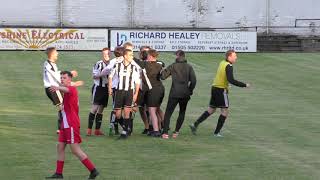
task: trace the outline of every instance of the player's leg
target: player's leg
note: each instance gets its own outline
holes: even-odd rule
[[[104,135],[100,129],[101,127],[103,116],[104,105],[99,105],[98,108],[96,115],[96,121],[95,130],[94,134],[97,136],[99,136]]]
[[[149,121],[147,117],[146,111],[144,105],[140,107],[139,108],[139,112],[142,120],[144,124],[144,132],[143,130],[142,134],[147,134],[147,133],[149,129]]]
[[[202,113],[198,119],[192,124],[189,126],[193,134],[196,135],[196,131],[199,124],[206,120],[208,117],[216,111],[216,107],[219,107],[216,105],[219,105],[219,101],[217,101],[217,96],[218,98],[220,97],[219,92],[216,88],[212,87],[211,92],[211,96],[208,109]]]
[[[57,145],[57,154],[56,169],[55,173],[51,176],[45,178],[48,179],[63,179],[63,171],[65,156],[65,152],[66,144],[62,142],[59,142]]]
[[[159,123],[159,129],[162,129],[163,131],[164,125],[164,113],[161,109],[160,107],[157,107],[156,113],[157,111],[157,116]]]
[[[129,133],[130,118],[130,114],[132,109],[130,106],[127,106],[123,108],[123,130],[120,135],[121,136],[119,137],[124,139],[128,137]]]
[[[119,123],[121,127],[124,127],[123,121],[122,110],[126,103],[127,99],[127,95],[125,91],[123,90],[117,90],[115,93],[114,99],[114,103],[115,117],[116,115],[115,121]],[[131,103],[127,106],[131,106],[132,101]],[[132,100],[132,97],[131,98]],[[130,101],[130,98],[129,99]]]
[[[176,107],[178,103],[178,99],[176,98],[169,98],[168,101],[164,117],[164,126],[162,138],[163,138],[167,139],[168,137],[168,132],[170,123],[170,119],[174,110]]]
[[[95,166],[84,152],[80,147],[80,144],[76,143],[72,144],[70,144],[71,151],[82,163],[90,172],[89,179],[95,179],[95,177],[99,175],[99,173],[96,168]]]
[[[62,113],[62,109],[63,109],[61,104],[57,106],[58,112],[58,124],[57,129],[58,127],[57,132],[58,133],[60,133],[62,120],[63,120]]]
[[[114,88],[111,90],[113,91],[112,94],[112,110],[110,114],[110,119],[109,132],[109,136],[113,135],[113,130],[114,132],[114,134],[117,135],[119,134],[118,121],[117,121],[114,108],[115,108],[115,99],[116,89]]]
[[[123,130],[120,137],[123,138],[127,138],[129,134],[130,118],[130,114],[132,113],[133,95],[133,90],[128,90],[130,91],[123,91],[122,99],[121,104],[122,109],[123,107]]]
[[[63,169],[65,158],[65,152],[66,144],[61,142],[60,141],[57,145],[57,153],[58,157],[57,160],[56,173],[59,174],[63,174]]]
[[[133,106],[132,105],[131,110],[129,117],[130,118],[129,125],[129,135],[131,135],[133,131],[133,121],[135,117],[135,113],[138,111],[138,107],[137,106]]]
[[[228,108],[221,108],[221,113],[218,120],[215,131],[214,130],[214,135],[218,137],[222,137],[222,134],[221,136],[220,132],[223,126],[228,115]]]
[[[216,111],[216,108],[211,107],[209,106],[207,110],[203,112],[199,118],[195,121],[194,126],[197,128],[199,124],[206,120],[208,117]]]
[[[175,130],[172,136],[174,138],[175,138],[179,135],[179,131],[183,123],[185,118],[185,114],[188,102],[190,98],[181,98],[183,99],[179,99],[179,114],[177,119],[176,126]]]
[[[214,132],[214,135],[218,137],[222,137],[222,135],[220,133],[221,130],[228,115],[229,100],[228,97],[228,91],[224,89],[222,89],[218,94],[216,100],[217,98],[217,107],[218,105],[221,109],[221,113],[218,120],[216,128]]]
[[[123,121],[123,117],[122,112],[123,114],[122,110],[123,112],[122,108],[116,108],[114,109],[115,115],[115,121],[117,121],[123,129],[120,134],[120,137],[124,137],[124,139],[127,135],[127,132],[125,130],[125,126]]]
[[[162,102],[163,97],[164,95],[164,91],[163,87],[155,87],[147,92],[147,99],[146,103],[148,107],[148,109],[152,123],[153,129],[153,131],[151,135],[155,137],[160,137],[161,135],[160,131],[161,123],[160,121],[163,119],[162,116],[160,108],[159,108]]]
[[[100,135],[104,135],[100,129],[101,127],[103,116],[103,111],[106,106],[107,108],[108,103],[108,99],[109,95],[108,88],[106,87],[99,87],[99,92],[98,90],[96,104],[100,105],[99,106],[96,115],[96,120],[95,135],[100,136]]]
[[[144,124],[144,132],[143,130],[142,134],[147,134],[149,127],[149,123],[148,118],[146,112],[145,104],[146,98],[145,100],[146,96],[146,93],[147,95],[146,91],[140,90],[139,91],[138,97],[137,104],[139,107],[139,112],[142,120]]]
[[[54,106],[56,106],[58,110],[57,128],[57,134],[59,134],[61,128],[62,116],[61,112],[62,108],[61,103],[62,105],[63,97],[60,91],[51,92],[48,87],[47,89],[46,87],[45,92],[46,94],[49,99],[50,99]]]
[[[157,114],[157,107],[148,107],[149,113],[150,113],[150,117],[152,122],[153,128],[153,133],[151,135],[155,137],[160,137],[161,134],[159,130],[159,122]]]
[[[91,136],[92,132],[92,128],[94,123],[94,121],[96,118],[96,114],[99,108],[99,105],[97,105],[93,104],[90,111],[88,118],[88,123],[87,136]]]

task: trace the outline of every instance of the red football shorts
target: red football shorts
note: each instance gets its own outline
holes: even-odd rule
[[[71,128],[60,129],[59,137],[58,141],[63,143],[70,144],[81,143],[82,141],[80,134],[80,128],[76,128],[70,127]]]

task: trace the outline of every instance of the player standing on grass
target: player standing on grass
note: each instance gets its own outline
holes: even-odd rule
[[[140,60],[137,60],[136,58],[135,62],[142,68],[140,74],[141,79],[141,83],[138,97],[137,104],[138,105],[141,118],[144,124],[144,129],[142,133],[143,134],[147,134],[150,129],[151,131],[152,127],[149,122],[149,113],[146,107],[146,102],[147,90],[151,89],[152,87],[149,79],[146,72],[145,67],[146,62],[148,57],[148,52],[151,48],[148,46],[141,46],[140,49],[139,56]]]
[[[45,90],[47,96],[58,109],[58,126],[57,133],[59,133],[60,129],[60,123],[62,118],[61,113],[61,106],[63,99],[63,94],[59,91],[51,92],[48,87],[55,86],[59,86],[61,81],[60,76],[60,72],[57,67],[56,63],[58,59],[58,53],[55,47],[50,47],[46,49],[47,59],[44,63],[43,66],[43,79]],[[73,86],[80,86],[84,83],[81,81],[75,81],[77,82],[72,82]],[[75,78],[77,75],[77,71],[71,71],[71,72]]]
[[[103,111],[106,106],[107,106],[108,102],[108,75],[106,74],[102,74],[102,70],[106,67],[107,67],[110,62],[110,49],[108,48],[103,48],[102,51],[102,60],[98,61],[93,67],[92,76],[94,80],[94,84],[92,87],[92,106],[88,119],[88,123],[87,136],[91,136],[92,132],[92,128],[95,119],[95,130],[94,135],[99,136],[104,135],[100,129],[102,123],[103,115]]]
[[[156,50],[152,49],[151,48],[148,52],[147,61],[145,65],[145,70],[151,86],[146,92],[146,99],[145,99],[152,122],[153,127],[153,131],[150,135],[154,137],[160,137],[161,135],[159,127],[160,118],[157,114],[157,112],[160,107],[164,97],[165,90],[160,78],[162,68],[161,64],[157,63],[157,58],[159,54]]]
[[[113,69],[115,64],[123,61],[123,56],[124,48],[120,46],[116,46],[118,47],[115,47],[114,52],[115,58],[111,59],[109,65],[103,69],[102,74],[110,74],[110,73]],[[110,121],[109,134],[110,136],[114,134],[117,135],[119,134],[119,129],[118,125],[120,122],[120,126],[123,122],[123,118],[121,116],[121,120],[117,121],[116,122],[115,114],[115,110],[112,110],[110,116]],[[118,82],[116,81],[119,79],[113,78],[112,83],[112,90],[113,108],[114,106],[114,97]]]
[[[220,62],[216,75],[212,85],[211,94],[211,99],[209,105],[208,110],[203,113],[194,123],[190,125],[191,131],[195,136],[198,125],[205,120],[219,108],[221,109],[221,113],[218,120],[216,128],[214,132],[214,136],[219,137],[223,137],[220,133],[223,126],[228,115],[229,102],[228,97],[229,83],[239,87],[250,87],[250,84],[246,84],[242,82],[235,80],[233,74],[233,65],[237,59],[237,53],[233,50],[228,50],[225,55],[225,59]]]
[[[125,49],[123,54],[124,59],[122,62],[116,63],[112,71],[109,76],[109,94],[112,95],[113,79],[115,78],[117,83],[116,86],[114,105],[114,109],[116,114],[116,121],[119,121],[122,115],[122,108],[123,110],[123,114],[124,122],[123,120],[124,129],[121,134],[120,138],[125,138],[129,135],[130,123],[130,116],[132,109],[132,105],[136,102],[139,90],[140,82],[138,67],[132,63],[133,59],[133,50]]]
[[[167,105],[164,117],[164,128],[162,138],[167,139],[169,138],[168,131],[170,123],[170,119],[175,108],[179,103],[179,115],[176,123],[176,127],[172,137],[175,138],[179,135],[179,131],[184,121],[187,105],[190,98],[196,85],[196,76],[193,69],[191,65],[187,63],[187,61],[185,58],[185,52],[179,49],[176,53],[176,62],[172,64],[162,71],[161,75],[161,79],[165,79],[172,75],[172,84]]]
[[[50,179],[63,179],[63,169],[65,157],[65,149],[67,144],[70,144],[71,151],[87,168],[90,172],[89,179],[96,179],[94,178],[100,174],[95,167],[95,165],[89,160],[88,156],[84,153],[80,147],[81,140],[80,131],[80,126],[78,92],[75,86],[71,86],[72,74],[68,71],[62,71],[61,74],[61,82],[62,86],[51,86],[49,91],[53,92],[60,91],[64,93],[64,97],[61,114],[63,118],[61,124],[61,131],[59,135],[59,142],[57,146],[57,152],[58,156],[56,164],[56,172],[51,176],[45,178]]]

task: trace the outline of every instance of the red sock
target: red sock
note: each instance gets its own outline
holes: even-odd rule
[[[56,163],[56,173],[58,174],[62,174],[63,173],[64,161],[59,161],[59,159]]]
[[[95,167],[93,163],[88,159],[90,158],[87,158],[81,161],[86,167],[90,172],[94,169],[95,169]]]

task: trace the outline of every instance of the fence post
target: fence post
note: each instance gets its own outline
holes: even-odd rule
[[[129,3],[130,9],[130,17],[131,15],[130,20],[130,27],[133,28],[134,26],[134,3],[135,5],[134,0],[130,0],[130,5]]]
[[[64,26],[63,19],[63,0],[58,0],[58,13],[59,23],[59,27],[63,27]]]
[[[270,20],[270,0],[266,0],[266,30],[267,36],[269,34],[269,30]]]

